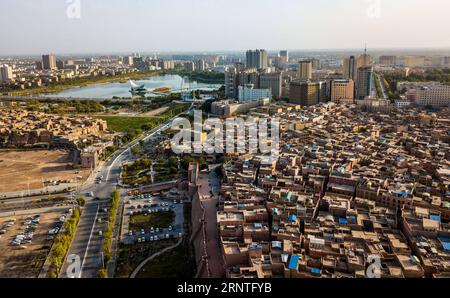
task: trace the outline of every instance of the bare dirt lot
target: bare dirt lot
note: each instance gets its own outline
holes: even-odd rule
[[[41,221],[37,226],[31,243],[22,245],[25,247],[13,246],[10,242],[18,235],[24,233],[25,226],[24,221],[31,215],[26,215],[6,217],[0,217],[0,229],[7,221],[14,219],[16,220],[13,226],[6,229],[6,233],[0,236],[0,278],[33,278],[38,277],[40,271],[46,259],[51,247],[53,240],[47,240],[48,233],[61,214],[61,212],[52,212],[48,213],[35,213],[41,215]]]
[[[10,192],[22,190],[27,190],[29,185],[30,189],[38,189],[43,188],[42,181],[55,180],[64,180],[71,179],[74,183],[81,180],[76,177],[81,176],[86,179],[89,173],[86,169],[78,172],[72,168],[68,152],[60,150],[47,150],[25,151],[2,151],[0,153],[0,192]]]

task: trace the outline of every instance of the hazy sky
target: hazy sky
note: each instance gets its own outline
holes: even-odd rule
[[[249,48],[284,49],[317,49],[362,48],[365,42],[372,48],[425,47],[450,47],[450,0],[126,0],[0,0],[0,55],[40,54],[50,52],[58,54],[69,53],[106,53],[125,52],[244,50]],[[72,9],[77,1],[80,3],[80,18],[76,18],[78,9]],[[378,11],[377,2],[381,5]]]

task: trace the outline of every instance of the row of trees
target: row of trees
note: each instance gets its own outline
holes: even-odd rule
[[[103,250],[104,256],[104,264],[108,263],[112,257],[112,246],[114,230],[120,199],[120,190],[115,190],[112,195],[111,203],[111,207],[108,213],[108,221],[106,230],[104,234]]]
[[[384,76],[388,83],[389,87],[393,90],[401,93],[403,90],[397,90],[397,83],[400,81],[418,82],[431,81],[435,81],[440,82],[446,84],[450,84],[450,68],[445,68],[443,69],[431,69],[427,70],[423,73],[417,72],[412,72],[409,76],[405,76],[401,74],[390,74],[386,73]]]
[[[64,115],[65,114],[95,113],[99,113],[104,111],[104,107],[101,103],[94,101],[84,100],[86,101],[79,100],[61,101],[56,104],[52,103],[47,100],[31,100],[27,102],[26,110],[31,111],[37,111],[41,110],[47,113]]]
[[[225,75],[222,73],[207,71],[196,71],[190,72],[183,69],[176,69],[174,70],[167,73],[169,73],[176,74],[187,77],[191,80],[194,80],[203,83],[219,84],[223,84],[225,79]]]
[[[57,278],[63,264],[65,258],[70,246],[76,230],[80,217],[81,213],[79,209],[74,209],[71,218],[66,221],[63,227],[62,233],[56,238],[51,251],[51,269],[49,274],[50,278]]]

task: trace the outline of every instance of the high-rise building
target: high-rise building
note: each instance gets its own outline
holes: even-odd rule
[[[397,65],[397,57],[395,56],[380,56],[379,61],[380,64],[382,65],[389,66],[393,66]]]
[[[435,84],[430,86],[422,86],[416,89],[416,104],[422,106],[445,107],[450,107],[450,86],[444,85],[439,85]]]
[[[206,64],[204,60],[202,59],[200,59],[196,61],[195,65],[195,69],[198,71],[205,71],[206,69]]]
[[[374,67],[370,66],[368,67],[364,67],[358,68],[357,81],[356,92],[358,100],[359,99],[364,99],[368,97],[372,96],[373,84],[373,68]]]
[[[450,67],[450,57],[448,56],[444,57],[443,58],[443,62],[444,66],[449,67]]]
[[[266,50],[261,49],[260,49],[253,50],[248,50],[246,53],[246,64],[247,68],[265,69],[268,68],[268,58]]]
[[[349,58],[345,58],[343,62],[343,73],[345,78],[348,79],[355,81],[357,80],[357,65],[356,61],[355,56],[350,56]]]
[[[350,104],[354,102],[354,89],[355,91],[354,81],[350,79],[337,79],[331,81],[331,101],[335,103],[337,103]]]
[[[64,69],[65,67],[65,62],[62,60],[57,60],[56,65],[58,69]]]
[[[246,84],[246,85],[238,87],[238,98],[239,102],[242,102],[252,100],[258,100],[262,99],[271,98],[271,90],[269,89],[255,89],[253,84]]]
[[[300,61],[299,64],[299,68],[298,75],[300,80],[311,80],[312,78],[312,70],[313,66],[312,65],[312,61],[308,60],[304,60],[306,61]]]
[[[229,98],[236,98],[238,90],[237,92],[238,85],[237,81],[238,79],[237,72],[236,68],[229,68],[225,73],[225,96]]]
[[[6,65],[1,66],[0,69],[0,81],[8,81],[13,79],[13,72],[12,67],[9,67],[11,66],[4,64]]]
[[[42,58],[43,65],[43,69],[48,70],[52,70],[57,69],[57,63],[56,56],[52,54],[47,54],[49,55],[43,55]]]
[[[312,68],[315,70],[317,70],[321,68],[321,64],[319,59],[314,58],[309,60],[312,62]]]
[[[371,56],[367,53],[367,47],[364,51],[364,53],[358,57],[357,62],[357,68],[365,67],[369,67],[373,65],[373,60]]]
[[[38,70],[43,70],[43,62],[41,61],[36,61],[35,63],[37,71]]]
[[[271,91],[272,97],[276,98],[280,98],[282,94],[282,74],[279,72],[275,73],[268,73],[260,74],[259,77],[259,88],[266,89],[270,89]]]
[[[132,56],[124,56],[122,60],[123,64],[131,66],[134,65],[134,57]]]
[[[289,88],[290,90],[290,102],[304,106],[312,106],[318,104],[322,102],[327,102],[327,89],[325,81],[292,81]]]
[[[425,57],[423,56],[405,56],[404,59],[404,65],[407,67],[420,67],[425,65]]]
[[[256,90],[259,88],[259,75],[256,69],[257,68],[243,69],[230,68],[225,74],[225,93],[227,97],[234,98],[236,99],[238,96],[238,87],[243,86],[247,84],[252,84]]]
[[[160,63],[160,67],[165,70],[172,69],[174,68],[174,61],[172,60],[161,60]]]
[[[150,66],[157,67],[159,66],[157,60],[153,60],[151,63],[150,61],[145,59],[142,57],[133,57],[133,66],[139,70],[143,71],[145,70],[149,70],[150,68]]]
[[[282,50],[279,52],[279,56],[281,59],[280,58],[280,63],[288,63],[289,61],[289,55],[287,50]]]
[[[184,69],[187,71],[191,72],[195,71],[196,67],[195,69],[195,65],[194,62],[190,61],[188,61],[184,63]]]

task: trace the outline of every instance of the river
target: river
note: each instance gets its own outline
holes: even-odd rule
[[[130,93],[131,86],[129,82],[125,83],[108,83],[68,89],[58,93],[44,95],[50,97],[86,98],[100,98],[111,99],[114,97],[127,98],[132,96],[131,91]],[[145,88],[150,91],[156,88],[167,87],[171,88],[172,92],[176,92],[196,90],[204,90],[209,91],[218,89],[223,85],[219,84],[214,84],[200,83],[195,81],[191,81],[187,78],[183,78],[178,75],[165,75],[163,76],[157,76],[134,81],[137,85],[144,85]],[[149,92],[144,96],[157,96],[162,94],[160,93],[157,94]]]

